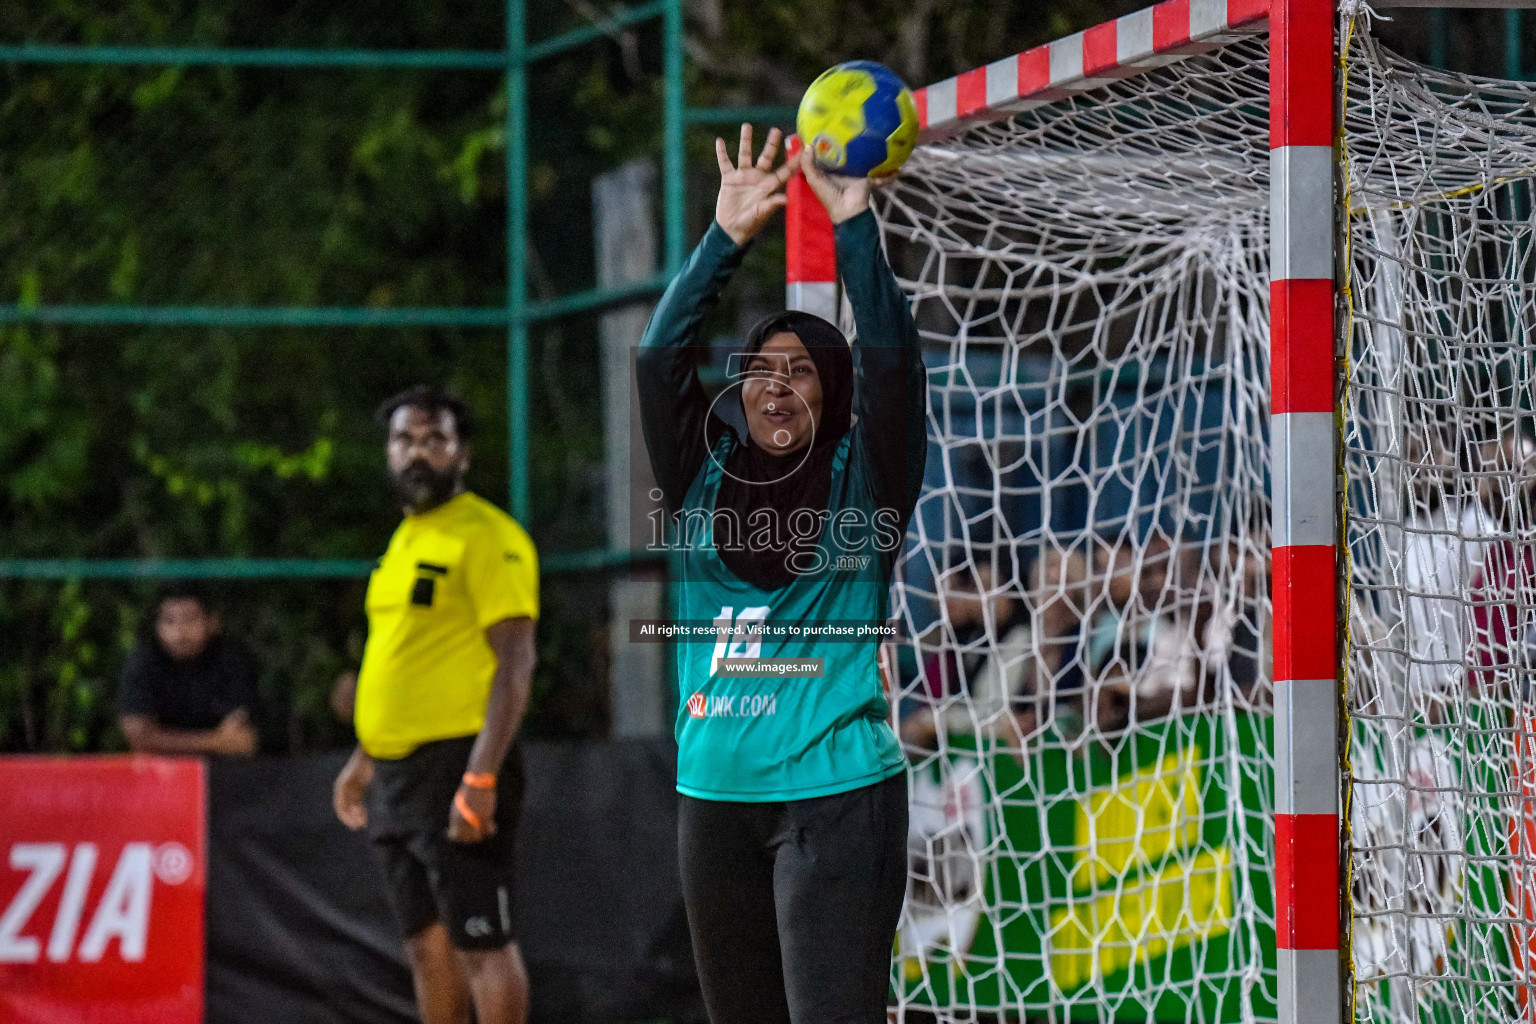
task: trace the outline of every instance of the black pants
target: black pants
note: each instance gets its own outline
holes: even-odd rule
[[[832,796],[780,803],[739,803],[680,798],[679,839],[682,886],[703,995],[712,1024],[885,1024],[893,943],[906,888],[907,788],[904,774],[874,785]]]

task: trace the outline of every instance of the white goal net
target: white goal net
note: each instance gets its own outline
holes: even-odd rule
[[[1269,68],[1266,36],[1251,33],[1213,50],[923,146],[878,208],[892,262],[912,297],[930,371],[928,478],[894,605],[909,635],[898,654],[898,717],[913,771],[910,885],[893,974],[897,1019],[912,1021],[1263,1021],[1276,1019],[1269,500]],[[1536,654],[1536,554],[1524,546],[1531,515],[1522,476],[1536,474],[1527,341],[1536,124],[1528,87],[1436,75],[1381,51],[1358,18],[1348,38],[1347,176],[1348,370],[1344,443],[1348,485],[1348,699],[1353,777],[1345,813],[1354,1015],[1365,1021],[1523,1020],[1528,952],[1536,957],[1536,825],[1527,824],[1536,789],[1524,668]]]
[[[1531,683],[1536,660],[1536,549],[1531,488],[1536,485],[1536,420],[1532,416],[1532,331],[1536,324],[1536,228],[1530,179],[1536,174],[1536,87],[1439,73],[1400,61],[1372,44],[1359,22],[1347,56],[1346,158],[1348,348],[1343,445],[1349,491],[1346,527],[1350,611],[1347,673],[1353,783],[1348,814],[1356,1017],[1362,1021],[1526,1021],[1535,1015],[1531,954],[1536,954],[1536,782]]]

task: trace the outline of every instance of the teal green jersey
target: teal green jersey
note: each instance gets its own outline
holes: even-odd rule
[[[888,612],[889,556],[881,553],[881,531],[894,525],[862,514],[842,516],[842,527],[822,531],[822,571],[802,575],[789,585],[765,592],[737,578],[718,556],[712,516],[684,517],[680,529],[688,539],[678,584],[678,617],[690,622],[711,621],[720,629],[716,640],[681,641],[676,645],[680,711],[675,729],[679,747],[678,791],[704,800],[775,801],[829,795],[880,782],[903,769],[905,760],[889,723],[889,709],[878,664],[879,636],[826,639],[815,635],[817,627],[855,631],[859,624],[882,625]],[[828,523],[839,524],[839,512],[873,512],[873,494],[858,448],[844,438],[834,458]],[[723,658],[822,659],[822,678],[721,678],[718,661]],[[713,509],[730,448],[738,442],[734,434],[724,433],[700,473],[686,503],[689,509]],[[801,636],[787,635],[787,627],[801,630]]]
[[[895,561],[921,487],[924,460],[926,376],[908,304],[885,260],[874,215],[866,212],[835,227],[839,271],[859,330],[852,348],[854,423],[834,451],[828,506],[807,512],[824,517],[812,564],[775,590],[760,589],[731,572],[717,550],[717,503],[724,469],[741,439],[715,412],[696,372],[700,327],[741,258],[742,249],[714,224],[657,306],[636,361],[642,419],[650,459],[682,548],[680,577],[674,581],[674,612],[688,625],[713,623],[720,636],[677,639],[679,792],[701,799],[758,802],[813,798],[874,784],[902,771],[905,761],[892,729],[878,661],[879,635],[826,637],[815,630],[884,626]],[[720,661],[738,658],[822,659],[820,678],[726,676]]]

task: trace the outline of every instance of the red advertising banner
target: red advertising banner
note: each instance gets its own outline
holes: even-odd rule
[[[206,884],[204,766],[196,760],[140,757],[68,758],[0,757],[0,1022],[14,1024],[201,1024],[203,1005],[204,896]]]

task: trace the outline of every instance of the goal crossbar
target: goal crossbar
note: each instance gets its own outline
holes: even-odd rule
[[[1267,29],[1269,0],[1169,0],[915,90],[922,142],[940,140],[975,124],[1000,119],[1163,66]]]

